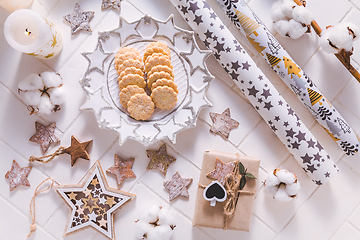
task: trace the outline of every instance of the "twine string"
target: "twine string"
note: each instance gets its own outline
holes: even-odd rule
[[[30,202],[30,206],[29,206],[31,218],[30,232],[27,236],[28,239],[35,231],[36,229],[35,219],[36,217],[35,206],[35,197],[39,194],[48,190],[53,187],[54,181],[53,179],[49,177],[42,181],[36,188],[33,196]],[[51,185],[41,190],[39,190],[40,186],[42,186],[47,180],[51,180]]]
[[[29,162],[34,162],[36,161],[42,163],[47,163],[51,161],[57,156],[64,154],[65,147],[60,146],[53,154],[51,154],[39,157],[32,156],[29,158]]]

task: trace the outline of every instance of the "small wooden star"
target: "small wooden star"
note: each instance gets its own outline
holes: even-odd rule
[[[189,194],[187,188],[192,182],[194,180],[191,178],[182,178],[178,172],[176,172],[172,177],[170,181],[165,181],[163,185],[165,188],[169,190],[169,199],[170,201],[174,199],[179,196],[183,196],[184,197],[189,198]]]
[[[176,158],[173,157],[167,154],[166,145],[164,144],[157,150],[146,150],[148,158],[150,158],[150,161],[147,167],[147,170],[153,169],[157,169],[164,175],[166,175],[167,170],[169,166],[172,162],[176,161]]]
[[[230,131],[233,129],[238,127],[239,123],[239,122],[235,120],[230,117],[230,110],[228,107],[223,113],[219,114],[210,112],[210,116],[213,123],[212,128],[211,126],[210,131],[223,137],[227,139],[228,139]]]
[[[114,163],[115,165],[106,170],[107,173],[112,174],[116,176],[117,185],[120,186],[122,182],[125,178],[136,178],[136,176],[134,172],[132,171],[132,167],[134,163],[135,159],[133,158],[126,160],[121,159],[118,155],[115,154],[114,159]]]
[[[51,143],[55,143],[60,141],[55,135],[54,133],[56,128],[56,124],[55,122],[45,126],[38,122],[35,122],[36,133],[29,139],[29,141],[37,143],[39,143],[41,147],[42,152],[45,153],[48,149]]]
[[[89,227],[89,226],[100,232],[111,239],[115,239],[114,218],[114,214],[126,203],[135,198],[135,195],[115,189],[109,187],[99,161],[96,161],[79,184],[69,185],[58,185],[54,186],[57,192],[67,204],[71,210],[68,223],[66,228],[65,235],[72,232]],[[101,192],[101,197],[96,193],[99,188]]]
[[[84,142],[80,142],[75,136],[71,136],[71,146],[65,149],[64,150],[63,152],[71,155],[71,166],[73,166],[79,157],[87,160],[90,160],[90,157],[87,151],[88,146],[92,143],[93,140],[88,141]]]
[[[11,170],[6,173],[5,178],[9,180],[10,191],[14,190],[17,186],[22,185],[26,186],[30,186],[30,183],[27,177],[30,172],[32,168],[31,166],[29,167],[25,167],[21,168],[18,163],[14,160],[13,159]]]
[[[119,11],[121,10],[121,0],[102,0],[101,9],[102,10],[112,7],[110,8],[115,9]]]
[[[65,16],[64,17],[65,20],[71,24],[71,33],[72,35],[76,33],[81,30],[85,30],[89,32],[92,32],[90,25],[90,22],[94,16],[94,12],[92,11],[83,11],[78,3],[75,3],[74,12]]]
[[[224,164],[224,162],[218,158],[216,158],[215,169],[206,175],[209,178],[217,180],[223,185],[225,184],[225,180],[226,176],[230,173],[230,174],[234,172],[235,164],[235,162],[231,162]]]

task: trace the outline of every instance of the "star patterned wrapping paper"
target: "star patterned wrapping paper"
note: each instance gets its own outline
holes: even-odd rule
[[[354,155],[359,149],[359,143],[355,133],[346,121],[305,73],[296,63],[251,9],[247,5],[243,0],[230,1],[228,0],[217,0],[224,8],[227,15],[238,29],[244,34],[249,41],[289,88],[295,93],[297,97],[302,103],[322,126],[325,130],[347,155]]]
[[[212,9],[205,1],[189,0],[170,0],[170,1],[189,25],[198,35],[205,45],[205,46],[214,51],[214,55],[217,60],[245,95],[264,120],[287,148],[295,158],[315,184],[320,185],[326,182],[337,173],[338,169],[325,150],[282,97],[231,33]]]

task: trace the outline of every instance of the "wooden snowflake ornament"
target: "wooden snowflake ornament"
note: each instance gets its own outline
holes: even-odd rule
[[[59,195],[61,196],[71,209],[70,217],[65,231],[65,235],[80,229],[90,226],[112,239],[115,239],[115,233],[113,227],[113,215],[123,204],[135,198],[135,195],[115,189],[109,187],[99,162],[98,160],[85,176],[80,184],[70,185],[54,186]]]

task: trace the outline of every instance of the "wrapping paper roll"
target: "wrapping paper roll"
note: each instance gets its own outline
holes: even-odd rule
[[[328,181],[338,171],[337,167],[323,148],[286,102],[283,98],[254,62],[211,8],[205,1],[191,0],[170,0],[175,7],[208,48],[214,51],[214,56],[249,100],[254,107],[277,136],[293,155],[298,162],[307,173],[314,183],[320,185]]]
[[[234,1],[224,0],[217,0],[224,8],[227,15],[238,29],[244,34],[249,41],[290,89],[292,89],[302,103],[310,112],[332,138],[341,148],[348,155],[354,155],[359,149],[359,143],[355,133],[347,122],[325,97],[312,81],[296,63],[251,9],[247,5],[243,0]]]

